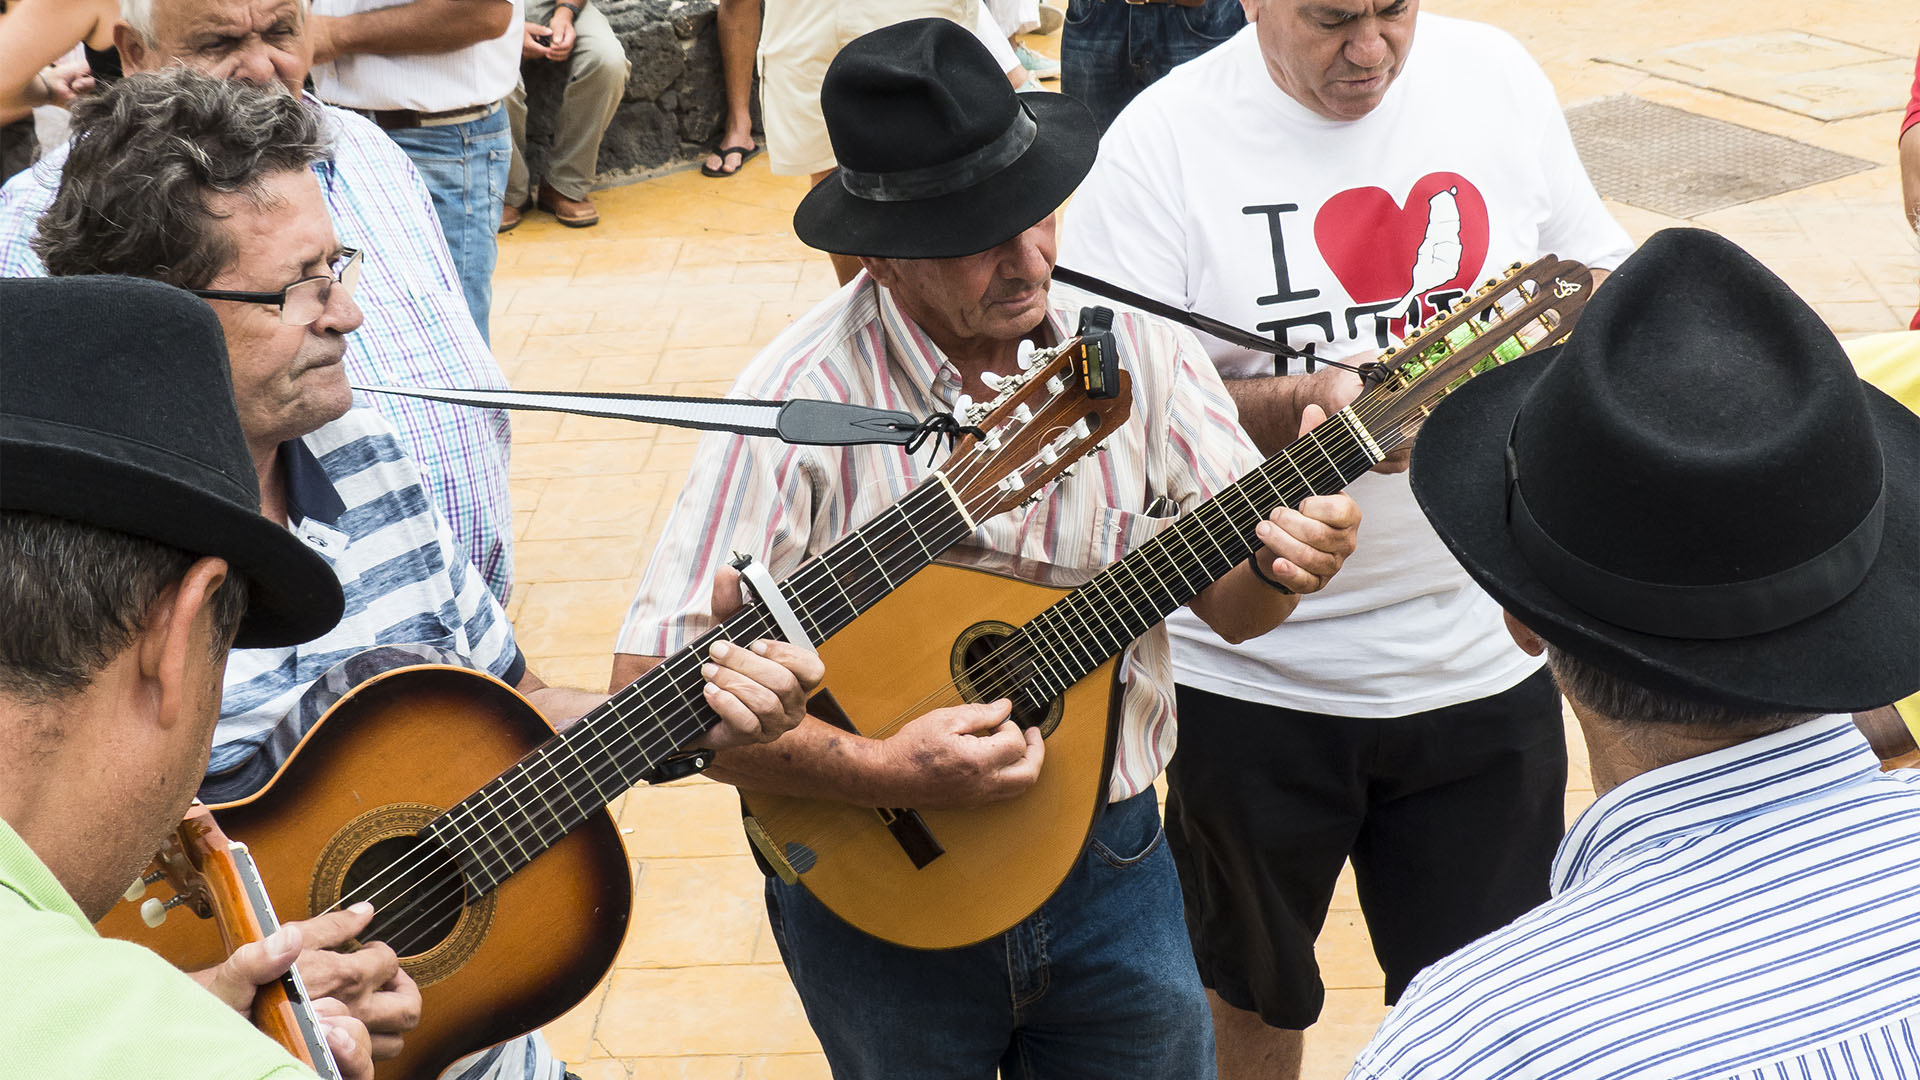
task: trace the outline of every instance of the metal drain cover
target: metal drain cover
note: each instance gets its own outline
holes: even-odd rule
[[[1627,95],[1619,95],[1566,110],[1566,117],[1577,149],[1600,195],[1674,217],[1691,218],[1708,212],[1810,186],[1874,167],[1873,162]]]

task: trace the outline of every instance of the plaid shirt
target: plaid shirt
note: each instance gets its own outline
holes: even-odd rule
[[[347,336],[346,367],[354,382],[498,389],[507,383],[472,319],[428,195],[407,156],[371,122],[351,112],[326,106],[309,96],[306,101],[325,115],[334,143],[332,156],[314,165],[340,243],[367,252],[355,298],[366,315],[362,328]],[[504,413],[381,394],[367,400],[393,424],[465,553],[479,570],[491,591],[504,603],[512,582],[512,518],[508,490],[509,421]],[[38,220],[53,201],[66,152],[63,146],[0,188],[0,276],[45,276],[46,270],[30,246]]]
[[[933,470],[900,446],[814,447],[716,433],[705,436],[619,635],[619,653],[667,656],[711,626],[710,589],[714,573],[731,550],[752,553],[778,580],[897,501]],[[1148,517],[1146,508],[1161,494],[1190,510],[1262,460],[1238,427],[1236,410],[1198,339],[1169,323],[1122,311],[1113,323],[1123,364],[1133,377],[1131,416],[1107,441],[1108,453],[1083,459],[1074,477],[1049,487],[1038,504],[985,521],[970,543],[1068,568],[1103,569],[1150,536],[1168,519]],[[920,328],[907,319],[885,290],[865,275],[800,319],[764,350],[734,385],[731,396],[761,400],[804,398],[843,401],[923,415],[952,410],[962,387],[959,373]],[[1118,801],[1148,788],[1175,748],[1174,702],[1166,632],[1158,626],[1128,647],[1119,666],[1125,701],[1109,798]],[[1056,283],[1051,288],[1049,319],[1054,341],[1069,335],[1085,296]]]

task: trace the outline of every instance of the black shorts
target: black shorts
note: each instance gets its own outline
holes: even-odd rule
[[[1547,900],[1550,865],[1563,831],[1567,761],[1559,697],[1544,669],[1507,691],[1482,700],[1404,717],[1368,719],[1309,714],[1178,686],[1179,744],[1169,765],[1166,828],[1182,886],[1185,915],[1202,982],[1232,1006],[1259,1014],[1272,1027],[1303,1030],[1317,1019],[1325,997],[1313,949],[1343,863],[1352,858],[1361,906],[1382,969],[1389,1006],[1423,967]]]

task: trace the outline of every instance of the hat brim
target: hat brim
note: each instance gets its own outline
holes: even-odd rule
[[[812,188],[794,212],[794,228],[802,243],[833,254],[886,258],[955,258],[991,249],[1038,223],[1064,203],[1090,171],[1098,151],[1098,126],[1089,110],[1077,100],[1057,93],[1019,94],[1038,130],[1030,149],[1004,169],[977,184],[954,193],[924,200],[883,202],[853,196],[833,174]]]
[[[326,561],[283,527],[257,513],[125,459],[109,459],[79,447],[8,441],[4,446],[7,469],[3,505],[8,509],[29,510],[150,539],[193,554],[221,557],[248,583],[248,603],[234,644],[236,648],[284,647],[310,641],[335,627],[343,611],[343,596],[337,577]]]
[[[1540,637],[1578,659],[1656,690],[1752,710],[1849,712],[1882,706],[1920,690],[1920,418],[1871,385],[1863,385],[1885,464],[1885,527],[1881,549],[1861,585],[1839,602],[1808,619],[1769,633],[1718,641],[1666,638],[1611,625],[1567,603],[1539,580],[1512,541],[1506,525],[1505,451],[1507,435],[1528,391],[1560,355],[1557,347],[1481,374],[1457,390],[1424,422],[1414,444],[1411,481],[1416,499],[1437,532],[1466,570],[1503,608]]]

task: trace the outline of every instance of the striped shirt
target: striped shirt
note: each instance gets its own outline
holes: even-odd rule
[[[366,251],[355,297],[365,314],[364,324],[347,338],[345,364],[354,382],[495,389],[507,384],[474,323],[428,195],[408,157],[369,120],[307,98],[326,117],[333,142],[331,157],[314,165],[340,244]],[[496,596],[505,600],[512,582],[512,518],[508,492],[509,422],[504,412],[374,394],[370,401],[392,422],[461,545]],[[53,201],[67,150],[62,146],[0,188],[0,276],[45,276],[46,270],[30,246],[38,220]]]
[[[1639,775],[1600,798],[1574,823],[1554,862],[1552,899],[1517,921],[1422,971],[1355,1065],[1349,1078],[1380,1080],[1417,1077],[1532,1078],[1656,1077],[1759,1080],[1920,1075],[1920,771],[1883,774],[1867,743],[1846,716],[1832,716]]]
[[[294,647],[233,650],[228,659],[221,711],[208,772],[213,777],[248,764],[305,691],[339,661],[378,644],[421,643],[452,651],[513,685],[526,669],[504,611],[458,553],[444,519],[425,495],[420,476],[384,420],[371,409],[358,408],[303,438],[283,445],[280,464],[287,481],[290,529],[334,566],[345,596],[345,613],[336,627],[318,639]]]
[[[732,551],[750,553],[780,579],[901,498],[933,469],[898,446],[812,447],[713,432],[704,438],[618,637],[619,653],[668,656],[712,625],[709,593],[715,572]],[[1262,460],[1239,429],[1235,409],[1203,348],[1187,330],[1134,313],[1121,311],[1114,324],[1122,364],[1133,375],[1131,418],[1107,441],[1108,453],[1084,459],[1073,478],[1050,487],[1037,504],[985,521],[971,542],[990,549],[1071,568],[1101,569],[1153,534],[1165,520],[1145,513],[1158,495],[1190,510]],[[790,326],[753,361],[732,388],[732,396],[760,400],[802,398],[842,401],[924,415],[953,409],[961,391],[961,374],[879,285],[865,274]],[[1109,795],[1115,802],[1146,789],[1175,748],[1171,669],[1165,632],[1157,627],[1128,648],[1119,665],[1125,704]],[[1056,283],[1051,289],[1049,327],[1055,341],[1070,335],[1082,303],[1097,302]]]

